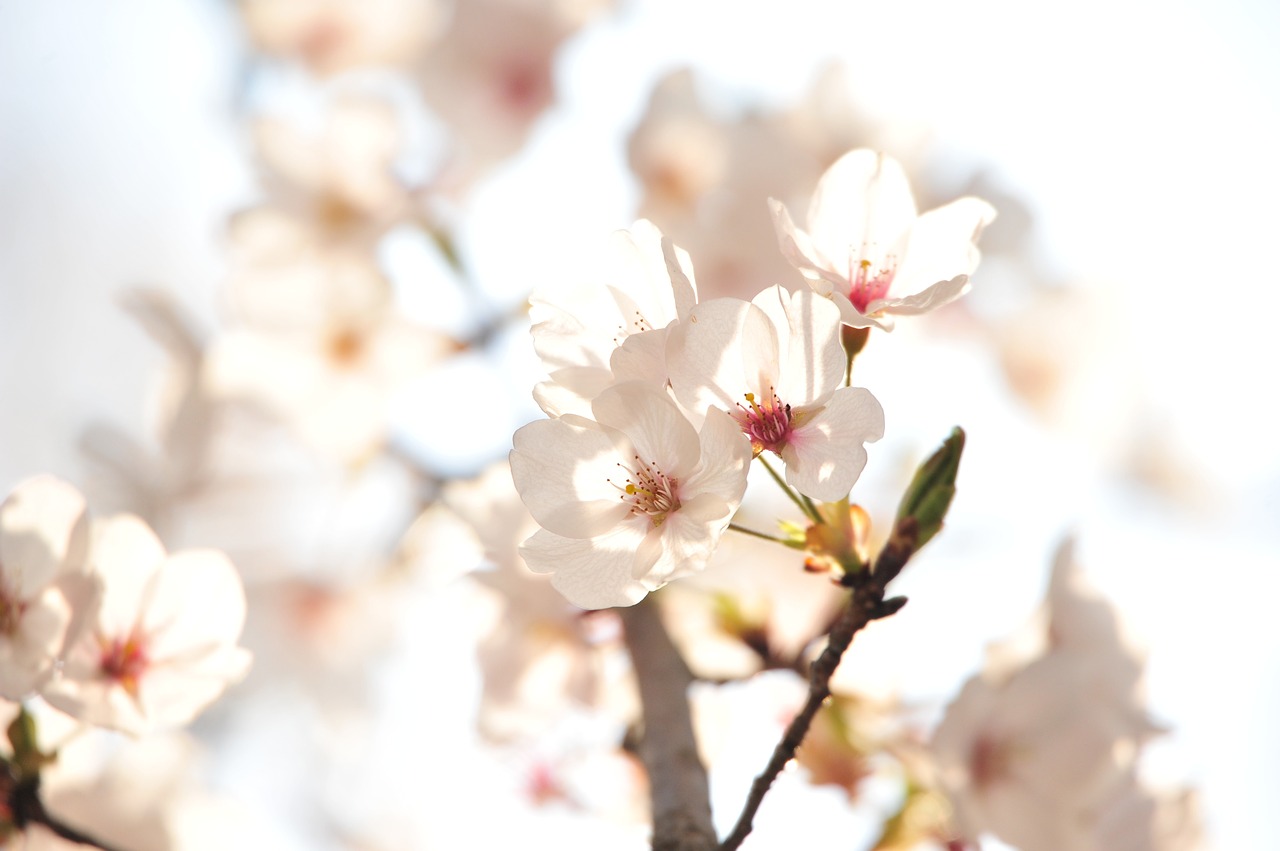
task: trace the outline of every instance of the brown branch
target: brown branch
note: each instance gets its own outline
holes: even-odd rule
[[[72,827],[47,811],[39,793],[39,783],[38,779],[19,782],[8,795],[14,824],[21,829],[33,824],[41,825],[59,837],[71,842],[108,851],[119,851],[116,847]]]
[[[913,522],[902,523],[877,560],[874,570],[848,574],[845,582],[853,588],[848,604],[830,630],[826,648],[810,668],[810,685],[805,705],[788,726],[765,767],[753,782],[742,812],[733,829],[717,851],[735,851],[751,832],[755,815],[772,784],[802,743],[815,716],[831,693],[830,680],[857,632],[872,621],[890,616],[900,610],[907,601],[905,597],[884,598],[885,587],[903,568],[915,549],[915,530]]]
[[[653,828],[653,851],[714,851],[717,842],[712,822],[707,774],[698,754],[686,691],[694,679],[663,626],[657,604],[649,597],[632,607],[620,609],[627,646],[632,658],[639,685],[644,721],[640,752],[649,775]]]

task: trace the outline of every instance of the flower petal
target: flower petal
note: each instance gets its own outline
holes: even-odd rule
[[[826,171],[819,182],[811,202],[807,222],[809,235],[825,266],[844,273],[852,251],[860,251],[863,245],[873,245],[888,253],[905,249],[904,241],[916,220],[917,212],[908,181],[900,164],[891,157],[869,149],[858,149],[845,154]]]
[[[920,216],[912,228],[905,256],[895,275],[893,291],[909,295],[938,282],[973,273],[978,264],[981,254],[974,244],[983,228],[994,220],[997,212],[989,203],[973,197],[966,197],[929,211]]]
[[[907,315],[917,315],[926,313],[953,301],[967,292],[969,288],[968,275],[960,275],[950,280],[940,281],[920,292],[903,298],[880,299],[868,305],[868,312],[882,312],[886,314]]]
[[[629,512],[628,506],[619,499],[619,492],[608,479],[618,477],[617,462],[627,454],[620,453],[615,437],[605,432],[598,424],[574,415],[566,415],[556,420],[541,420],[525,425],[515,433],[510,458],[512,476],[522,499],[540,525],[566,537],[590,538],[603,533],[618,524]]]
[[[0,506],[0,581],[19,601],[35,598],[64,568],[82,572],[87,539],[86,508],[84,497],[69,484],[51,476],[40,476],[20,483]]]
[[[598,423],[625,434],[641,463],[652,464],[669,477],[684,478],[697,467],[700,451],[697,432],[665,392],[642,382],[633,381],[613,386],[602,392],[591,404]],[[622,463],[629,466],[633,458],[623,458]]]
[[[646,574],[653,563],[644,563],[646,558],[656,559],[658,552],[652,548],[641,548],[645,534],[642,528],[634,524],[622,524],[608,534],[588,539],[569,539],[541,529],[525,542],[520,551],[528,567],[535,572],[552,574],[552,585],[571,602],[583,608],[592,609],[635,605],[653,588],[633,576]]]
[[[846,497],[866,464],[867,454],[863,444],[881,439],[884,431],[884,416],[882,406],[866,388],[842,388],[835,392],[825,406],[793,433],[792,438],[781,454],[786,464],[786,481],[811,498],[826,502],[835,501]]]

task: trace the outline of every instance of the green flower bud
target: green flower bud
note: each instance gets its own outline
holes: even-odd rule
[[[955,481],[966,435],[956,426],[939,449],[919,467],[899,506],[895,525],[897,529],[915,526],[914,550],[923,547],[940,529],[955,492]]]

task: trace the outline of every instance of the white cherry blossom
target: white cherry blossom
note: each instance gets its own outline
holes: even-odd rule
[[[41,693],[52,705],[84,721],[137,735],[154,729],[185,724],[246,673],[250,660],[249,651],[236,646],[245,619],[245,600],[242,582],[229,560],[220,551],[196,550],[169,555],[153,532],[136,516],[123,515],[94,524],[89,560],[91,570],[105,581],[101,604],[85,631],[68,647],[60,677],[46,685]]]
[[[94,604],[99,588],[85,573],[84,562],[88,533],[85,499],[71,485],[50,476],[41,476],[21,482],[0,505],[0,696],[14,700],[22,699],[50,676],[67,640],[73,639],[83,613]]]
[[[961,296],[969,288],[968,277],[976,267],[980,256],[974,243],[983,228],[995,218],[995,210],[987,202],[969,196],[919,215],[904,171],[897,161],[880,152],[860,148],[844,155],[824,173],[812,198],[805,231],[796,227],[783,203],[769,199],[781,253],[805,276],[813,290],[837,303],[844,325],[893,329],[893,316],[926,313]],[[891,287],[899,295],[890,298]]]
[[[749,303],[734,299],[719,299],[700,305],[670,331],[667,349],[669,379],[677,400],[695,414],[717,408],[730,414],[748,438],[756,455],[768,450],[785,460],[787,481],[809,497],[829,502],[845,498],[868,460],[864,444],[883,437],[884,417],[880,404],[866,388],[839,387],[846,361],[840,342],[840,317],[835,305],[809,291],[791,293],[780,287],[765,291]]]
[[[530,309],[534,347],[550,377],[535,388],[534,398],[548,415],[555,416],[570,412],[589,416],[590,399],[616,380],[649,378],[659,384],[665,383],[664,336],[647,332],[660,331],[692,309],[698,297],[689,255],[669,241],[651,222],[639,220],[630,229],[613,232],[598,261],[599,273],[590,279],[573,281],[553,291],[538,291],[532,296]],[[633,341],[618,363],[613,359],[625,342]]]
[[[595,421],[572,414],[528,424],[515,433],[511,462],[513,479],[529,511],[542,527],[520,549],[528,566],[536,572],[553,574],[551,583],[573,603],[589,609],[632,605],[673,578],[700,571],[706,564],[744,494],[750,449],[731,417],[711,411],[699,433],[664,392],[641,382],[627,382],[606,389],[591,403]]]

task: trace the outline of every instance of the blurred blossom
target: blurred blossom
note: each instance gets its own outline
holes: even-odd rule
[[[98,737],[81,737],[60,750],[58,766],[47,773],[44,784],[48,808],[60,818],[113,846],[139,851],[201,851],[263,827],[243,810],[202,785],[199,772],[209,757],[195,740],[182,733],[167,733],[135,741],[115,742],[113,747]],[[86,847],[56,839],[43,830],[34,829],[47,840],[32,841],[28,848],[82,849]]]
[[[373,248],[374,240],[410,212],[410,190],[397,175],[396,167],[405,145],[400,120],[390,102],[371,95],[347,92],[334,94],[326,103],[320,128],[307,127],[291,116],[263,115],[254,122],[254,139],[265,170],[264,183],[269,199],[265,210],[305,222],[328,240]]]
[[[804,554],[780,545],[761,545],[757,540],[731,531],[722,542],[705,572],[666,589],[660,597],[671,634],[695,674],[710,679],[746,677],[772,664],[790,664],[807,659],[806,648],[824,634],[847,593],[825,577],[804,573]]]
[[[139,519],[127,515],[95,523],[89,558],[90,569],[105,585],[101,604],[92,614],[88,630],[69,647],[58,679],[41,690],[51,704],[85,721],[135,734],[187,723],[248,671],[250,653],[237,645],[245,618],[245,598],[240,578],[224,555],[215,551],[188,551],[168,556],[158,539]]]
[[[239,271],[228,284],[227,300],[237,324],[214,340],[205,363],[205,379],[214,394],[256,400],[283,416],[309,444],[342,460],[357,461],[379,450],[387,434],[389,404],[397,391],[455,349],[448,339],[404,319],[393,304],[391,289],[371,257],[330,247],[308,229],[257,210],[238,217],[231,235],[240,259]]]
[[[708,93],[709,85],[688,68],[668,73],[655,85],[647,107],[628,142],[628,161],[643,190],[637,215],[651,219],[676,242],[688,249],[699,271],[704,299],[729,295],[748,299],[767,286],[798,281],[794,270],[778,251],[766,198],[799,199],[810,193],[823,170],[844,152],[882,137],[883,132],[860,115],[845,83],[843,70],[832,62],[821,69],[805,96],[793,107],[770,110],[751,108],[734,115]],[[916,147],[920,142],[899,139],[900,148]]]
[[[590,0],[457,0],[449,28],[439,44],[426,54],[416,70],[416,80],[428,105],[447,126],[452,136],[448,166],[441,182],[441,189],[462,190],[500,160],[512,155],[523,145],[536,120],[555,102],[553,66],[557,51],[595,8],[606,4]]]
[[[427,49],[449,20],[451,4],[441,0],[270,0],[239,0],[240,9],[250,37],[264,53],[302,62],[318,74],[331,74],[377,65],[402,65],[411,62]]]
[[[531,572],[518,552],[518,545],[537,531],[537,526],[517,494],[508,464],[500,461],[474,480],[450,482],[442,494],[442,503],[463,520],[482,548],[487,567],[474,572],[471,577],[495,597],[499,611],[477,647],[483,680],[478,723],[485,736],[498,741],[530,735],[545,729],[572,706],[597,706],[604,695],[604,676],[594,635],[600,632],[587,622],[587,617],[608,618],[607,612],[592,616],[570,603],[551,584],[549,577]]]
[[[1134,767],[1142,744],[1159,729],[1149,720],[1141,701],[1142,657],[1123,635],[1116,612],[1084,583],[1068,542],[1059,551],[1052,574],[1044,621],[1022,641],[995,647],[985,671],[967,682],[934,732],[932,748],[938,762],[939,780],[955,806],[955,830],[973,840],[986,831],[1026,851],[1106,847],[1090,845],[1105,806]]]
[[[70,484],[46,475],[21,482],[0,504],[0,697],[17,700],[26,696],[54,674],[54,666],[67,643],[77,640],[84,616],[102,591],[90,576],[85,562],[88,533],[85,499]]]

